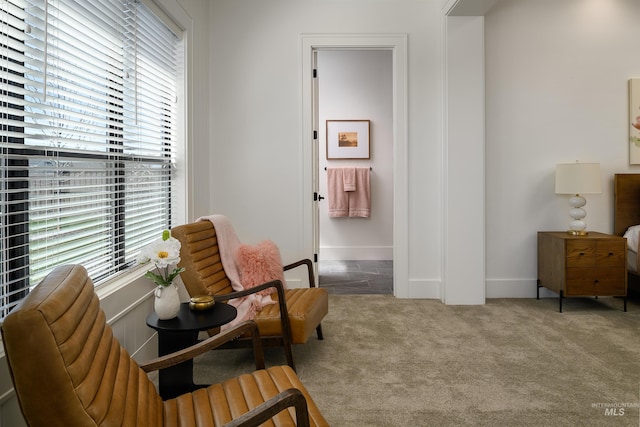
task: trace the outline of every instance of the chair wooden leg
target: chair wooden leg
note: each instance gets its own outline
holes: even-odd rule
[[[317,333],[317,336],[319,340],[323,340],[323,334],[321,325],[320,323],[316,329]]]
[[[292,350],[292,346],[290,341],[284,340],[283,344],[283,348],[284,350],[287,363],[295,372],[296,370],[295,365],[294,363]]]

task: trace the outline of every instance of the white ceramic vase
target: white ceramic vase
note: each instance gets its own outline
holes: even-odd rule
[[[178,292],[178,287],[173,283],[168,286],[158,286],[155,291],[154,309],[157,315],[160,320],[167,320],[176,317],[180,309],[180,300]]]

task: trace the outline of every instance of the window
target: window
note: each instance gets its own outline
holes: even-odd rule
[[[96,284],[123,271],[132,265],[140,248],[172,225],[176,149],[178,145],[177,97],[178,73],[181,62],[181,41],[142,3],[131,0],[0,0],[0,197],[0,319],[57,264],[83,264]]]

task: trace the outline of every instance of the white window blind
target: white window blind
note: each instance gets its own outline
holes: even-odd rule
[[[141,247],[172,225],[172,185],[177,139],[177,77],[182,58],[180,40],[141,3],[130,0],[75,1],[71,0],[0,0],[0,220],[0,318],[5,314],[57,264],[83,264],[97,284],[132,265]]]

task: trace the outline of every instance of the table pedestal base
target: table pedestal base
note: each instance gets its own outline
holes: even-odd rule
[[[159,389],[163,400],[174,398],[185,393],[191,392],[197,388],[206,387],[206,385],[196,385],[193,381],[193,360],[190,359],[177,365],[159,370]],[[179,332],[179,333],[163,331],[158,333],[159,353],[160,356],[166,355],[181,350],[197,343],[198,335],[198,331],[186,332]]]

